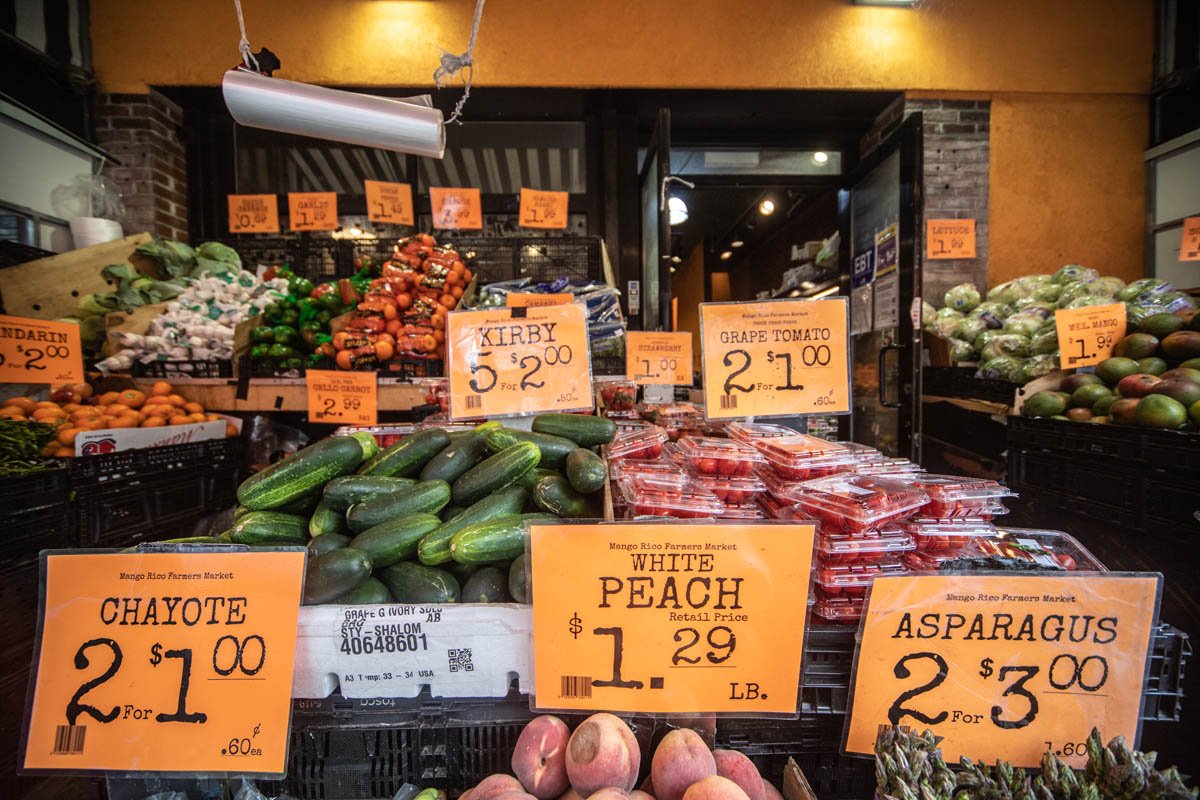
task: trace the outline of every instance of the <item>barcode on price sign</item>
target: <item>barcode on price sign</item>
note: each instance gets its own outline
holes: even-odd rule
[[[86,726],[61,725],[56,728],[54,744],[52,753],[56,755],[66,755],[79,754],[83,753],[86,730]]]
[[[723,409],[737,409],[737,399],[736,395],[720,395],[720,407]]]
[[[592,695],[592,678],[589,676],[569,676],[565,675],[561,677],[561,689],[560,696],[566,698],[590,698]]]
[[[467,395],[465,403],[468,410],[476,410],[482,407],[482,395]]]

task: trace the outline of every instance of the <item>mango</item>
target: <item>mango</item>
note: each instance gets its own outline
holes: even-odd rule
[[[569,786],[565,761],[570,732],[566,724],[556,716],[544,715],[531,720],[522,731],[515,746],[511,761],[512,770],[526,790],[540,800],[549,800],[563,794]]]
[[[763,780],[755,764],[745,755],[737,751],[731,750],[718,749],[713,751],[718,776],[727,778],[737,784],[751,800],[768,800],[763,787]]]
[[[599,713],[586,718],[569,738],[566,756],[566,770],[571,785],[582,799],[606,787],[614,787],[629,791],[635,786],[640,767],[641,754],[635,736],[624,721],[609,713]]]
[[[745,792],[734,782],[726,778],[716,775],[712,775],[692,784],[683,795],[683,800],[750,800]]]
[[[718,774],[714,756],[698,733],[686,728],[671,731],[664,736],[653,754],[651,772],[657,800],[680,800],[690,786],[704,778]]]

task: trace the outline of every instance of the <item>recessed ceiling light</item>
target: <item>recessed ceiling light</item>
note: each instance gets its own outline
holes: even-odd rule
[[[735,248],[735,249],[744,246],[745,242],[739,239],[734,241],[730,242],[730,247]]]
[[[680,256],[675,255],[677,256],[672,256],[671,259],[672,263],[677,264],[681,263],[682,260]]]
[[[731,250],[728,250],[721,252],[719,256],[720,260],[725,261],[730,259],[733,254]]]
[[[770,199],[765,199],[760,202],[758,209],[761,215],[768,216],[774,213],[775,209],[775,203]]]
[[[812,154],[812,159],[815,164],[822,165],[826,164],[829,160],[829,155],[823,151],[817,151]]]
[[[674,226],[686,222],[689,216],[687,206],[683,199],[679,197],[671,196],[668,201],[668,205],[669,225]]]

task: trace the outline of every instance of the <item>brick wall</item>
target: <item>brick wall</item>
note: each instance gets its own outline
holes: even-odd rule
[[[103,173],[122,189],[127,212],[124,227],[126,234],[146,231],[159,236],[188,242],[186,151],[180,133],[183,117],[181,108],[163,95],[152,90],[149,94],[106,94],[98,96],[95,110],[96,142],[121,163],[105,165]]]

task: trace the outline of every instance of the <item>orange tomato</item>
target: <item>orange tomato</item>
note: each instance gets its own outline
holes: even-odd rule
[[[84,407],[77,403],[68,403],[60,407],[69,414],[74,413],[77,409]]]
[[[90,384],[84,383],[77,384],[71,384],[69,388],[81,398],[86,399],[92,396],[93,392],[93,388]]]
[[[146,402],[146,395],[140,391],[135,389],[131,389],[120,392],[120,403],[130,408],[138,408]]]
[[[74,427],[64,427],[59,429],[57,436],[57,441],[63,445],[72,445],[76,437],[81,430],[80,428]]]
[[[201,404],[194,402],[189,402],[184,405],[184,409],[191,414],[204,413],[204,408]]]
[[[56,458],[69,458],[75,455],[74,449],[69,447],[59,447],[51,454]]]
[[[165,381],[157,381],[152,386],[150,392],[151,396],[164,397],[169,395],[172,393],[173,389],[172,385]]]
[[[191,422],[190,418],[184,415],[177,415],[169,418],[167,424],[172,426],[190,424]]]
[[[103,418],[96,417],[98,418],[88,418],[75,421],[75,426],[83,430],[98,430],[104,428]]]
[[[37,408],[42,408],[61,409],[61,406],[57,402],[51,401],[38,401],[36,404]]]
[[[158,416],[147,416],[142,422],[140,427],[146,428],[161,427],[166,425],[166,420]]]
[[[169,404],[156,404],[146,410],[146,415],[163,418],[168,418],[175,414],[175,407]]]
[[[340,369],[347,370],[352,369],[353,365],[351,351],[347,350],[342,350],[337,352],[335,359],[336,366]]]
[[[36,402],[29,398],[25,397],[14,397],[4,401],[3,406],[16,408],[26,415],[32,413],[37,407]]]
[[[99,405],[106,406],[118,402],[119,396],[119,392],[105,392],[104,394],[100,395],[97,401]]]
[[[220,415],[213,413],[207,413],[205,416],[206,421],[217,421],[221,419]]]
[[[105,413],[112,416],[123,413],[126,413],[132,410],[130,407],[122,403],[113,403],[105,406]]]
[[[52,408],[40,408],[34,411],[32,415],[32,419],[39,422],[46,422],[57,419],[65,419],[68,415],[57,406]]]
[[[113,418],[108,427],[115,429],[121,429],[134,428],[139,426],[140,420],[137,416],[125,414]]]
[[[171,394],[166,397],[167,402],[176,407],[181,408],[185,406],[187,401],[181,396],[177,394]]]

